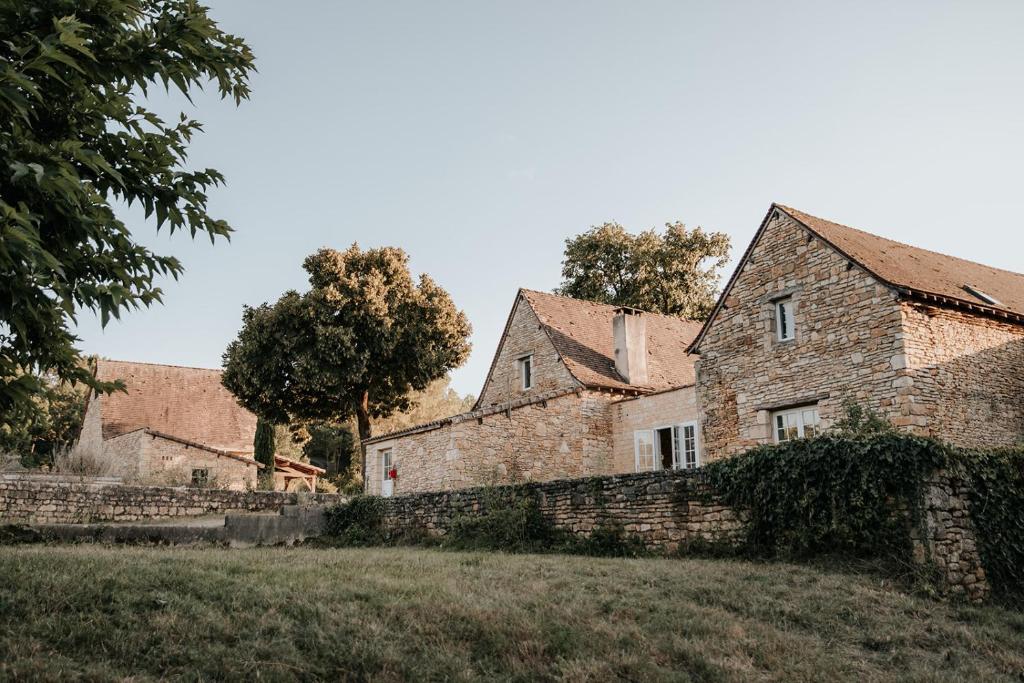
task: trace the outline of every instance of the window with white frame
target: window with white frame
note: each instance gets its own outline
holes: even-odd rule
[[[797,408],[774,412],[772,418],[776,443],[802,438],[810,438],[820,434],[819,417],[817,406],[806,406]]]
[[[775,316],[777,339],[780,341],[788,341],[795,339],[795,329],[793,313],[794,309],[793,301],[791,297],[780,299],[775,302]]]
[[[700,466],[698,435],[696,422],[645,430],[635,431],[635,446],[636,472],[669,469],[688,469]]]
[[[521,387],[523,391],[530,389],[533,385],[532,354],[521,358],[517,361],[518,365],[519,374],[521,381]]]
[[[652,471],[657,469],[657,462],[655,450],[654,432],[649,430],[635,432],[635,443],[636,471],[640,472],[647,471]]]
[[[392,449],[388,448],[389,449],[382,449],[380,452],[383,476],[381,477],[385,480],[390,480],[394,478],[392,475],[393,473]]]

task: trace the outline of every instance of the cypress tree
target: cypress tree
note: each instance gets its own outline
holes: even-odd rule
[[[275,446],[274,425],[260,417],[258,420],[254,440],[254,457],[256,461],[264,464],[264,468],[260,471],[259,478],[260,488],[273,489],[273,481]]]

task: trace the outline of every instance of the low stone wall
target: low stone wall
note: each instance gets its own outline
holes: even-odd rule
[[[331,505],[345,500],[336,494],[317,494],[269,491],[235,491],[207,489],[133,486],[86,482],[57,482],[15,477],[0,477],[0,523],[56,524],[129,521],[239,512],[278,512],[283,506],[297,503]]]
[[[485,512],[490,503],[505,494],[517,493],[537,500],[541,511],[557,527],[584,537],[603,524],[620,524],[626,533],[637,536],[648,548],[669,553],[694,545],[711,544],[738,547],[745,541],[747,513],[725,506],[696,470],[682,470],[599,477],[398,496],[386,499],[385,525],[392,531],[420,530],[434,536],[446,535],[457,517]],[[977,547],[969,510],[969,492],[965,485],[939,472],[926,485],[923,504],[924,528],[914,536],[914,557],[920,564],[931,564],[939,573],[940,585],[946,594],[963,596],[974,602],[986,600],[990,592]]]
[[[430,534],[445,535],[456,517],[484,512],[489,502],[504,491],[534,496],[542,512],[557,527],[576,534],[588,535],[601,524],[618,524],[629,534],[635,534],[650,548],[673,552],[682,545],[696,542],[739,543],[743,532],[743,515],[720,503],[694,471],[663,471],[655,472],[542,482],[505,487],[465,489],[447,492],[406,495],[387,499],[386,524],[395,529],[421,529]]]

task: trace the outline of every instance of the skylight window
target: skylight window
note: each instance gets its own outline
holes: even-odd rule
[[[986,293],[978,288],[966,283],[963,287],[967,292],[988,304],[1001,307],[1005,305],[994,297]]]

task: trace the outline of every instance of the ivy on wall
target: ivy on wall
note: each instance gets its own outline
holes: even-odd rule
[[[1024,447],[1023,449],[982,452],[965,452],[962,459],[970,485],[971,513],[978,542],[978,549],[990,584],[995,594],[1019,603],[1024,603]]]

